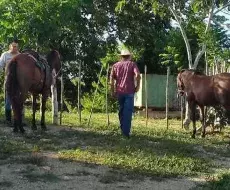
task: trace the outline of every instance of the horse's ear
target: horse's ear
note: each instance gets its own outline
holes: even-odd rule
[[[195,70],[193,73],[194,76],[195,74],[198,75],[204,75],[204,73],[203,72],[199,70]]]
[[[182,73],[187,70],[185,69],[183,69],[179,72]]]

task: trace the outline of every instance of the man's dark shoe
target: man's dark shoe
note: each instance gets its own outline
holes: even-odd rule
[[[6,120],[5,123],[8,127],[13,127],[13,125],[11,121]]]

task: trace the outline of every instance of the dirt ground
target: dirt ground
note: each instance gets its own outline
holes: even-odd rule
[[[86,163],[63,161],[59,160],[57,154],[52,152],[41,152],[36,154],[36,159],[42,159],[44,164],[39,166],[30,163],[18,162],[18,160],[23,160],[23,156],[13,156],[4,160],[0,160],[0,189],[3,190],[58,190],[62,189],[67,190],[73,189],[80,190],[102,190],[107,189],[111,190],[115,189],[150,190],[186,190],[195,188],[199,184],[205,182],[205,177],[193,178],[181,178],[161,179],[139,176],[130,176],[125,174],[121,171],[104,166],[95,165]],[[55,128],[50,126],[51,130],[48,132],[58,133],[61,128]],[[0,126],[4,133],[11,133],[11,129]],[[22,136],[17,138],[23,138]]]

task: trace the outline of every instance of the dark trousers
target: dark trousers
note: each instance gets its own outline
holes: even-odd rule
[[[120,127],[122,131],[123,135],[129,137],[131,128],[132,115],[134,108],[134,94],[120,94],[118,95],[119,109],[119,113]]]
[[[6,121],[11,122],[11,103],[9,97],[8,97],[5,89],[5,113]]]

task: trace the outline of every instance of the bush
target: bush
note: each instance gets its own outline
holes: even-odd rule
[[[100,78],[100,83],[99,81],[98,89],[96,95],[95,94],[95,91],[97,87],[97,83],[95,82],[92,83],[93,89],[90,93],[85,93],[82,100],[82,105],[84,110],[86,111],[90,111],[92,106],[93,100],[94,99],[93,110],[95,112],[105,112],[106,108],[106,77],[104,76]],[[110,96],[110,89],[108,86],[108,108],[109,112],[113,112],[116,111],[118,106],[117,101]]]

